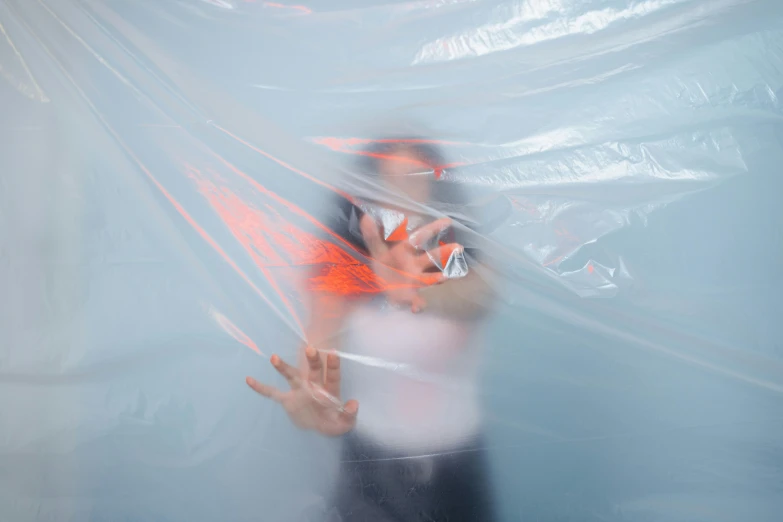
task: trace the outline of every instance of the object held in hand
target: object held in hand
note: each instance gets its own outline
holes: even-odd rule
[[[383,240],[387,242],[407,241],[418,251],[426,254],[432,263],[433,267],[438,269],[446,279],[460,278],[467,275],[469,270],[463,247],[454,243],[450,219],[443,218],[427,223],[423,217],[415,215],[409,216],[403,212],[367,203],[361,203],[360,207],[364,213],[371,217],[377,226]]]
[[[440,219],[419,228],[404,241],[387,241],[381,231],[381,227],[370,214],[366,213],[361,219],[360,229],[371,258],[373,272],[384,282],[384,292],[390,303],[397,305],[410,305],[414,312],[420,312],[426,304],[423,298],[419,294],[419,289],[441,283],[449,279],[449,274],[461,275],[464,271],[459,258],[464,255],[462,246],[456,243],[446,243],[437,239],[445,231],[451,227],[451,220],[447,218]],[[424,249],[433,242],[436,246],[431,249]]]

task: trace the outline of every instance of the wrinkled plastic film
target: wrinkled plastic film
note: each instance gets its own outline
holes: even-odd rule
[[[347,458],[338,439],[297,430],[277,405],[247,389],[246,375],[285,390],[288,384],[267,362],[273,353],[296,365],[304,343],[340,356],[347,383],[339,398],[314,385],[315,400],[344,413],[346,400],[361,396],[356,434],[411,448],[430,480],[441,462],[418,457],[461,452],[449,436],[480,431],[498,520],[777,521],[781,506],[781,346],[780,305],[781,227],[779,166],[783,157],[783,9],[771,0],[437,2],[292,4],[243,0],[205,1],[0,0],[0,304],[0,512],[2,520],[329,520]],[[376,170],[395,161],[376,151],[392,143],[438,151],[408,174],[440,188],[445,197],[410,198]],[[418,279],[380,266],[362,242],[361,215],[372,215],[386,246],[407,243],[431,270]],[[328,333],[313,328],[313,297],[325,295],[335,303],[374,303]],[[422,314],[388,302],[391,295],[439,275],[444,288],[467,288],[440,302],[430,288]],[[420,246],[414,239],[421,226],[446,217],[453,222]],[[395,495],[378,476],[368,486]],[[474,461],[455,460],[467,477]],[[480,308],[480,321],[458,314]],[[439,308],[455,311],[435,321]],[[354,204],[347,213],[335,201]]]

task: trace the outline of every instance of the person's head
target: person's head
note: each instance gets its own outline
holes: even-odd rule
[[[444,164],[443,158],[436,146],[422,140],[410,139],[387,139],[375,141],[363,154],[363,170],[378,179],[384,186],[402,193],[417,202],[425,202],[431,198],[433,184]]]

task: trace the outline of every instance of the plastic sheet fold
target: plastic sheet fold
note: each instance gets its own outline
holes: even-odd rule
[[[783,329],[781,322],[783,111],[783,4],[775,0],[530,0],[289,3],[248,0],[0,0],[0,521],[310,521],[387,520],[378,514],[351,518],[339,506],[353,501],[350,477],[362,477],[366,500],[378,495],[408,510],[387,519],[410,522],[459,505],[464,520],[491,521],[477,506],[490,497],[496,521],[774,522],[783,508]],[[246,375],[284,391],[287,382],[267,361],[274,354],[296,366],[306,344],[340,356],[345,387],[312,386],[318,403],[343,415],[359,400],[356,428],[338,438],[296,428],[279,404],[248,389]],[[416,476],[409,496],[389,475]],[[422,226],[448,223],[419,242]],[[446,474],[474,485],[465,488],[437,478]],[[383,451],[362,446],[369,440],[387,441]]]

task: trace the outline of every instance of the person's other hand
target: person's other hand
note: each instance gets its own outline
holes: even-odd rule
[[[365,214],[361,219],[360,228],[371,257],[373,270],[385,283],[384,291],[391,302],[399,305],[410,306],[414,313],[421,311],[427,303],[419,293],[419,289],[443,282],[446,278],[434,260],[438,259],[444,267],[453,252],[461,250],[462,246],[456,243],[445,244],[428,251],[422,249],[441,232],[453,224],[449,218],[439,219],[414,231],[408,239],[395,242],[387,242],[382,236],[378,225],[370,215]]]
[[[302,429],[315,431],[328,436],[341,436],[355,427],[359,404],[354,399],[341,405],[340,398],[340,361],[338,355],[331,353],[327,355],[325,368],[320,354],[311,346],[304,351],[307,362],[307,368],[301,369],[290,366],[275,354],[271,359],[271,365],[287,380],[290,390],[283,391],[257,381],[251,377],[247,377],[246,382],[254,391],[280,404],[294,424]]]

